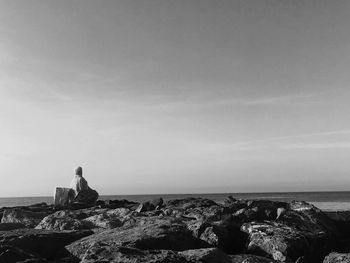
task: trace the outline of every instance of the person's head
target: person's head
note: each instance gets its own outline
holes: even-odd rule
[[[81,168],[80,166],[75,169],[75,174],[78,175],[82,176],[82,166]]]

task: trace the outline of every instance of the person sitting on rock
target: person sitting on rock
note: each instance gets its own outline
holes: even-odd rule
[[[75,176],[72,181],[70,185],[70,187],[72,190],[70,196],[70,202],[73,203],[89,204],[93,204],[97,201],[98,197],[99,196],[97,192],[89,187],[87,182],[85,178],[82,175],[82,167],[78,166],[75,170]]]

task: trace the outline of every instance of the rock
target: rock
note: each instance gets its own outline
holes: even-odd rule
[[[148,249],[157,250],[173,250],[177,251],[198,248],[205,245],[201,241],[194,237],[181,220],[165,217],[146,217],[144,218],[137,219],[137,222],[132,225],[125,226],[102,232],[79,240],[67,246],[66,249],[75,256],[81,259],[83,256],[87,247],[93,248],[99,243],[103,243],[109,249],[114,249],[118,246],[126,246],[144,250]]]
[[[122,226],[122,221],[115,216],[112,215],[107,213],[101,213],[103,214],[94,215],[85,219],[82,220],[82,223],[90,228],[99,228],[110,229]]]
[[[271,219],[268,221],[255,221],[242,225],[242,230],[249,234],[249,240],[248,251],[256,253],[263,250],[269,256],[277,260],[282,261],[290,259],[294,261],[303,255],[307,261],[314,262],[320,261],[332,248],[335,243],[335,239],[339,236],[337,227],[331,219],[320,210],[312,205],[305,202],[293,201],[285,207],[279,206],[284,210],[275,221]],[[260,218],[257,214],[253,216]],[[272,219],[275,214],[272,214]]]
[[[349,263],[350,261],[350,253],[339,253],[333,252],[324,258],[323,263]]]
[[[13,263],[23,261],[29,262],[30,259],[32,263],[35,259],[36,262],[43,262],[44,260],[37,255],[12,246],[5,245],[0,247],[0,263]]]
[[[0,223],[0,231],[7,231],[21,228],[25,228],[26,226],[24,224],[20,223]]]
[[[151,205],[152,206],[155,208],[157,207],[161,208],[163,206],[164,202],[163,198],[157,198],[153,199],[150,201],[149,202]]]
[[[139,213],[143,212],[152,211],[156,209],[156,208],[159,209],[163,206],[163,202],[164,202],[162,198],[157,198],[150,201],[147,201],[142,203],[137,207],[135,211]]]
[[[306,261],[304,256],[302,256],[298,258],[295,262],[296,263],[304,263],[308,262]]]
[[[278,261],[286,261],[291,260],[295,261],[300,256],[308,255],[310,248],[310,244],[307,239],[306,234],[292,227],[279,223],[271,221],[265,221],[261,222],[255,222],[247,223],[242,226],[242,231],[243,231],[249,234],[248,240],[247,251],[250,253],[259,255],[260,254],[270,257]]]
[[[205,248],[201,249],[188,250],[177,253],[180,255],[186,260],[189,262],[214,263],[231,263],[232,261],[229,256],[220,250],[216,248]]]
[[[339,230],[333,220],[328,217],[325,213],[313,205],[303,201],[292,201],[289,205],[289,207],[285,213],[279,218],[282,221],[304,229],[312,232],[316,234],[323,232],[330,237],[335,238],[340,236]]]
[[[246,206],[238,210],[233,214],[236,219],[237,220],[243,223],[254,221],[267,220],[272,220],[276,219],[278,209],[285,208],[286,208],[288,204],[283,202],[277,202],[266,200],[251,200],[246,203]]]
[[[112,210],[107,208],[103,208],[89,207],[90,208],[86,208],[74,210],[65,210],[70,217],[80,220],[96,215],[100,214],[105,213]]]
[[[92,234],[92,231],[87,230],[79,231],[54,231],[48,230],[26,229],[16,229],[18,230],[6,231],[0,231],[0,246],[12,246],[26,251],[30,251],[30,253],[35,253],[45,258],[50,259],[54,258],[58,251],[62,249],[65,246],[77,240]]]
[[[77,230],[89,228],[82,222],[72,217],[70,211],[66,211],[62,210],[64,211],[59,211],[44,218],[42,220],[35,228],[36,229],[57,230]]]
[[[169,200],[166,204],[167,207],[175,208],[179,208],[186,209],[198,207],[208,207],[218,205],[217,203],[212,200],[203,198],[184,198],[186,199],[181,199]]]
[[[237,225],[229,220],[221,221],[210,223],[200,235],[200,239],[211,245],[220,249],[229,254],[243,253],[245,250],[245,246],[247,238],[246,234],[240,231],[239,225]]]
[[[182,215],[185,217],[194,219],[199,220],[213,221],[217,221],[223,219],[224,214],[224,208],[216,204],[216,205],[205,207],[200,208],[200,207],[189,208],[185,210],[182,211]]]
[[[21,209],[13,208],[15,209],[9,209],[5,210],[3,216],[1,220],[1,223],[20,223],[24,225],[29,228],[35,227],[48,213],[46,212],[34,212],[28,211]]]
[[[86,263],[108,262],[117,263],[156,263],[185,263],[187,262],[174,251],[166,250],[157,250],[147,251],[134,248],[130,247],[117,246],[113,247],[107,246],[103,244],[95,244],[94,246],[88,247],[83,256],[81,262]]]
[[[107,247],[103,242],[92,247],[88,247],[81,261],[85,263],[105,262],[122,263],[150,263],[148,262],[157,263],[231,263],[230,257],[218,249],[214,248],[188,250],[179,252],[168,250],[142,250],[131,247],[120,246],[112,247]]]
[[[231,260],[232,263],[276,263],[279,261],[277,261],[267,258],[261,256],[246,254],[238,254],[236,255],[231,255],[229,256]]]
[[[139,205],[138,203],[130,201],[124,199],[122,200],[110,200],[106,201],[106,206],[113,209],[118,208],[127,208],[131,209],[134,208]]]
[[[137,210],[134,210],[138,213],[145,212],[153,210],[151,207],[151,206],[149,202],[145,202],[141,204],[135,209]]]
[[[91,205],[95,204],[99,196],[99,195],[96,190],[91,189],[87,189],[89,190],[84,190],[80,191],[76,197],[74,198],[73,202],[75,203],[82,204]]]
[[[335,211],[333,212],[324,212],[334,223],[339,230],[340,238],[350,238],[350,211]],[[348,244],[350,243],[348,242],[347,242]]]
[[[286,209],[284,208],[278,208],[277,210],[277,214],[276,219],[278,219],[285,213]]]
[[[238,200],[231,195],[229,196],[228,197],[224,199],[224,205],[226,206],[230,206],[238,201]]]

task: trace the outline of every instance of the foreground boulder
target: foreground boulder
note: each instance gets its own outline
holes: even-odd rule
[[[313,205],[303,201],[291,201],[287,209],[278,219],[278,220],[295,227],[304,231],[308,231],[316,235],[321,235],[326,236],[330,239],[334,239],[340,236],[340,232],[339,229],[333,220],[322,211]]]
[[[34,212],[16,208],[14,209],[8,209],[4,211],[2,219],[1,218],[1,223],[20,223],[24,225],[29,228],[35,227],[48,213],[49,212]]]
[[[58,211],[42,219],[42,221],[35,227],[36,229],[57,230],[78,230],[86,228],[84,224],[79,220],[71,216],[73,215],[68,211]]]
[[[152,211],[156,209],[160,209],[163,205],[164,202],[162,198],[155,198],[155,199],[141,203],[136,209],[135,211],[139,213],[143,212]]]
[[[101,214],[95,215],[82,220],[82,224],[86,227],[91,228],[91,229],[96,228],[111,229],[122,226],[123,222],[117,217],[112,214],[108,213],[103,213]]]
[[[187,261],[190,262],[194,262],[213,263],[231,263],[232,261],[230,257],[226,254],[220,250],[216,248],[204,248],[202,249],[196,249],[183,251],[178,253],[180,255]]]
[[[168,250],[143,250],[131,247],[120,246],[112,247],[107,247],[102,242],[99,246],[89,247],[82,258],[81,262],[88,263],[106,262],[121,263],[151,263],[149,262],[156,263],[231,263],[232,261],[230,257],[218,249],[216,248],[200,249],[196,249],[179,252]]]
[[[39,256],[24,250],[11,246],[6,245],[4,246],[0,246],[0,262],[3,263],[13,263],[25,261],[26,262],[45,262],[45,260]]]
[[[232,212],[235,219],[243,223],[254,221],[267,220],[274,220],[279,217],[279,211],[285,210],[287,208],[288,204],[284,202],[279,202],[267,200],[247,200],[249,201],[241,200],[237,200],[228,204],[228,207]]]
[[[88,230],[80,231],[54,231],[31,229],[16,229],[18,230],[6,231],[0,231],[0,246],[11,246],[40,255],[42,257],[50,259],[54,258],[58,252],[67,245],[77,240],[92,234],[92,232]]]
[[[295,261],[299,257],[307,254],[310,248],[306,238],[303,233],[292,227],[279,223],[271,221],[265,221],[261,222],[255,222],[247,223],[242,226],[242,231],[243,231],[249,234],[247,249],[249,253],[267,256],[279,261],[288,261],[292,260]]]
[[[239,254],[235,255],[231,255],[229,256],[231,261],[231,263],[277,263],[278,261],[273,260],[269,258],[267,258],[260,256],[249,254]]]
[[[173,250],[178,251],[199,248],[204,246],[203,242],[194,237],[181,220],[167,217],[162,218],[156,217],[146,217],[138,219],[138,220],[130,225],[126,224],[122,227],[109,230],[96,234],[90,236],[77,241],[67,246],[66,249],[73,255],[78,258],[82,259],[86,250],[88,247],[92,249],[101,245],[102,243],[106,250],[111,250],[111,251],[117,247],[124,246],[145,250]]]
[[[170,208],[181,208],[185,210],[186,209],[198,207],[209,207],[215,205],[217,205],[217,203],[212,200],[204,198],[186,198],[182,199],[178,199],[170,200],[166,202],[166,206]]]
[[[139,204],[139,203],[131,201],[125,199],[119,200],[115,199],[117,200],[107,200],[105,203],[105,207],[107,207],[111,209],[120,208],[127,208],[131,209],[136,208]]]
[[[272,258],[279,261],[286,261],[290,260],[294,261],[304,256],[307,261],[314,262],[319,262],[327,254],[331,251],[336,239],[339,235],[338,228],[330,218],[320,210],[312,205],[305,202],[293,201],[288,206],[278,213],[277,218],[273,220],[254,221],[242,225],[242,231],[246,232],[249,236],[248,241],[247,250],[254,254],[261,254]]]
[[[350,253],[338,253],[335,252],[331,253],[327,256],[325,258],[323,262],[324,263],[346,263],[350,262]]]
[[[130,247],[118,246],[112,247],[102,243],[87,248],[83,255],[81,257],[81,262],[88,263],[106,262],[119,263],[158,263],[186,263],[176,252],[169,250],[160,250],[146,251]]]
[[[26,228],[26,226],[24,224],[20,223],[0,223],[0,231],[8,231],[22,228]]]

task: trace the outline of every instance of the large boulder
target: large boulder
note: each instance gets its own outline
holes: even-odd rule
[[[324,258],[323,263],[349,263],[350,261],[350,253],[340,253],[332,252]]]
[[[204,248],[202,249],[196,249],[183,251],[178,253],[180,255],[187,261],[189,262],[212,263],[230,263],[232,262],[229,256],[220,250],[216,248]]]
[[[343,239],[349,239],[350,237],[350,211],[334,211],[330,212],[324,212],[329,218],[333,220],[334,224],[336,225],[339,230],[340,238]],[[348,247],[349,242],[350,241],[346,241]]]
[[[81,258],[81,262],[88,263],[98,263],[102,262],[121,263],[160,263],[186,263],[186,261],[175,252],[168,250],[154,250],[152,251],[142,250],[130,247],[118,246],[114,246],[112,247],[102,243],[97,243],[93,246],[87,247],[87,248]]]
[[[311,245],[308,241],[306,234],[290,226],[272,221],[263,221],[261,222],[255,222],[247,223],[242,226],[242,231],[246,232],[249,235],[248,240],[247,249],[249,253],[270,257],[278,261],[285,261],[292,260],[294,261],[301,256],[307,255],[310,250]]]
[[[124,199],[120,200],[114,199],[116,200],[107,200],[105,206],[111,209],[120,208],[130,208],[128,209],[136,208],[139,204],[139,203],[131,201]]]
[[[160,209],[163,205],[164,202],[162,198],[156,198],[142,203],[136,208],[136,212],[140,213],[143,212],[152,211],[156,209]]]
[[[94,246],[87,248],[81,259],[81,262],[88,263],[106,262],[121,263],[150,263],[148,262],[157,263],[232,263],[230,257],[218,249],[217,248],[199,249],[188,250],[179,252],[168,250],[143,250],[131,247],[120,246],[110,247],[103,243],[99,243]]]
[[[94,205],[96,202],[99,196],[99,195],[96,190],[90,189],[86,189],[88,190],[83,190],[79,192],[77,196],[74,198],[73,203],[81,204],[86,205]]]
[[[1,220],[1,223],[20,223],[24,225],[29,228],[33,228],[49,213],[45,212],[34,212],[16,208],[13,209],[8,209],[4,211],[3,216]]]
[[[278,221],[280,221],[304,231],[309,231],[316,235],[320,235],[327,236],[330,238],[336,238],[340,236],[340,233],[338,228],[334,221],[322,211],[313,205],[303,201],[291,201],[285,212],[279,216]]]
[[[42,219],[40,223],[35,227],[36,229],[57,230],[77,230],[87,228],[85,224],[79,220],[71,216],[73,214],[68,211],[61,210],[63,211],[58,211],[53,214],[49,215]]]
[[[278,217],[278,213],[279,209],[285,209],[289,204],[282,202],[278,202],[267,200],[250,200],[245,202],[241,201],[237,201],[231,205],[230,209],[233,213],[234,219],[243,223],[254,221],[267,220],[274,220]],[[242,207],[235,211],[233,210],[239,207]]]
[[[0,223],[0,231],[8,231],[22,228],[26,228],[26,226],[24,224],[20,223]]]
[[[4,245],[5,246],[0,246],[0,263],[8,263],[27,262],[45,262],[45,260],[39,256],[33,253],[12,246]]]
[[[12,246],[26,251],[30,251],[31,253],[35,253],[45,258],[51,259],[55,257],[58,251],[59,251],[67,245],[77,240],[92,234],[92,232],[88,230],[78,231],[52,231],[48,230],[26,229],[16,229],[18,230],[6,231],[0,231],[0,246]]]
[[[176,199],[167,201],[166,204],[167,207],[176,208],[181,208],[185,210],[190,208],[199,207],[209,207],[214,205],[218,205],[217,203],[212,200],[203,198],[186,198],[182,199]]]
[[[84,255],[86,248],[98,246],[99,242],[112,249],[121,246],[126,246],[144,250],[150,249],[153,250],[173,250],[178,251],[197,248],[204,246],[203,242],[193,236],[182,220],[166,217],[161,218],[157,217],[147,217],[138,219],[132,224],[126,224],[122,227],[101,232],[77,241],[67,246],[66,249],[75,256],[81,259]]]
[[[90,217],[86,218],[81,221],[83,225],[84,225],[89,228],[97,228],[110,229],[122,226],[123,222],[117,217],[107,213],[101,213],[103,214],[94,215]]]
[[[248,254],[237,254],[235,255],[231,255],[229,256],[231,261],[231,263],[278,263],[278,261],[272,260],[272,259],[260,256]]]

